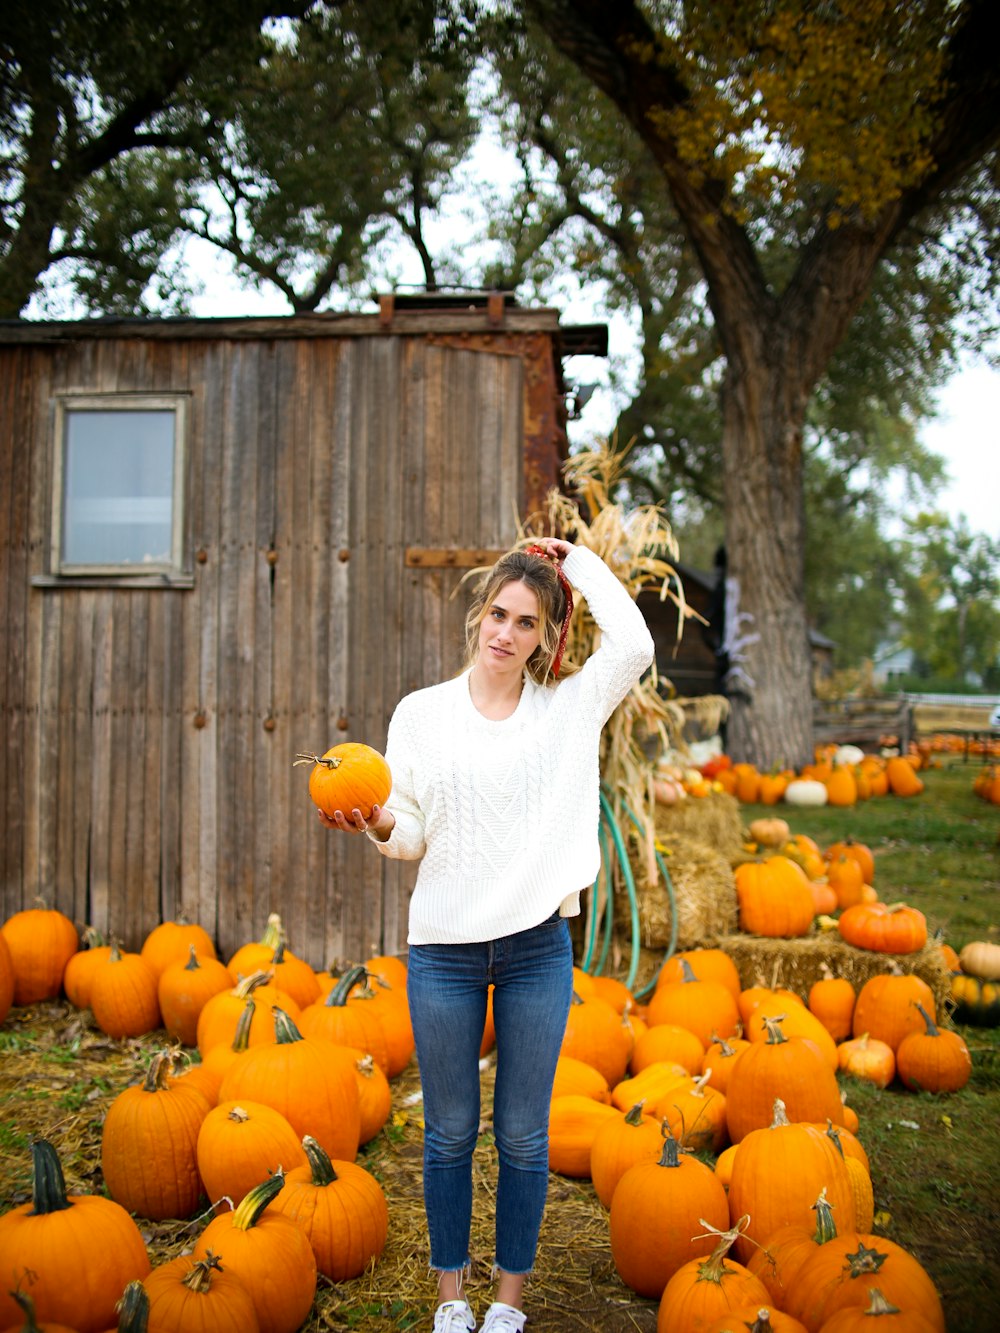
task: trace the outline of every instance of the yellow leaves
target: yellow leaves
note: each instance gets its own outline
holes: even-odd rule
[[[850,217],[872,218],[933,167],[926,147],[934,127],[934,105],[943,87],[948,11],[917,10],[893,0],[843,0],[834,7],[805,0],[778,0],[771,6],[690,6],[687,25],[671,44],[676,48],[675,69],[682,70],[689,96],[681,107],[657,113],[656,124],[687,166],[726,183],[728,211],[743,217],[754,199],[777,204],[806,185],[824,189],[834,212],[829,225],[840,226]]]

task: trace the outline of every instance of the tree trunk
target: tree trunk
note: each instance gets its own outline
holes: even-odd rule
[[[727,748],[734,759],[755,763],[760,769],[801,765],[813,759],[813,716],[811,658],[804,598],[804,510],[802,468],[803,391],[792,389],[783,347],[774,343],[757,345],[761,355],[729,367],[723,393],[723,477],[726,523],[726,611],[724,628],[728,661],[726,684],[732,710],[727,728]]]

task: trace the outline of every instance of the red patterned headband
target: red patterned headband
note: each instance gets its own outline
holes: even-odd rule
[[[565,612],[556,652],[552,664],[553,677],[558,677],[567,639],[574,603],[570,585],[557,558],[541,545],[532,544],[524,548],[525,552],[550,561],[554,564],[558,579],[565,597]]]

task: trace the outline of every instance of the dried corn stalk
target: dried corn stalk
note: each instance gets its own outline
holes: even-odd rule
[[[682,584],[674,564],[680,549],[660,506],[646,505],[627,510],[610,498],[622,474],[625,452],[603,445],[576,454],[566,463],[564,476],[571,495],[550,489],[544,514],[528,520],[520,534],[526,539],[548,532],[558,533],[598,553],[635,598],[640,591],[656,589],[661,600],[669,600],[677,607],[677,641],[688,618],[703,619],[685,602]],[[726,710],[726,700],[711,695],[703,700],[668,699],[659,688],[655,662],[652,671],[636,684],[609,719],[602,736],[601,773],[623,837],[637,837],[646,854],[642,858],[650,884],[656,881],[653,781],[655,759],[669,749],[682,748],[685,722],[691,717],[717,720]],[[566,654],[571,661],[583,662],[597,646],[600,633],[584,602],[577,602],[570,626]]]

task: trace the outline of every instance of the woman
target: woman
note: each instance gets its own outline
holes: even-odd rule
[[[480,1124],[479,1053],[491,983],[497,1044],[493,1123],[499,1163],[496,1209],[496,1299],[487,1312],[480,1333],[516,1333],[524,1327],[522,1288],[535,1256],[548,1179],[548,1117],[552,1086],[572,994],[572,948],[566,918],[580,913],[580,891],[595,880],[599,867],[599,742],[603,724],[652,660],[652,641],[641,614],[625,588],[594,552],[548,537],[502,557],[480,585],[467,618],[468,668],[455,679],[414,692],[399,703],[389,724],[386,755],[394,780],[389,802],[365,820],[359,809],[319,817],[329,828],[365,832],[384,855],[421,861],[409,913],[408,993],[424,1100],[424,1192],[433,1268],[439,1275],[435,1333],[477,1327],[461,1287],[469,1262],[473,1155]],[[564,669],[561,659],[572,610],[571,583],[583,593],[601,633],[601,645],[580,669]]]

